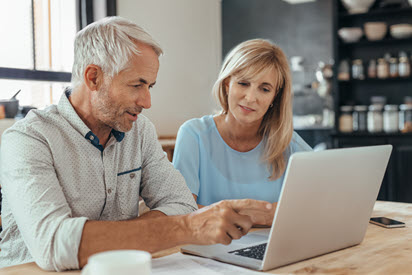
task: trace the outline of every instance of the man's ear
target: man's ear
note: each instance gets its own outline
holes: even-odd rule
[[[102,71],[100,67],[96,65],[92,64],[89,64],[86,68],[84,74],[84,82],[86,86],[87,86],[89,90],[94,91],[99,90],[102,84],[103,84],[104,76]]]

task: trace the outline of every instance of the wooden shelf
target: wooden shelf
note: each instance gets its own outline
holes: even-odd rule
[[[389,37],[390,38],[385,38],[381,40],[375,41],[370,41],[363,37],[360,41],[351,43],[347,43],[341,40],[339,40],[339,46],[347,48],[351,47],[366,46],[379,46],[391,44],[408,43],[412,43],[412,37],[402,39],[398,39]]]
[[[412,82],[412,77],[408,77],[404,78],[396,77],[398,78],[388,78],[384,79],[372,78],[367,78],[363,80],[353,79],[347,80],[349,81],[338,80],[338,83],[342,85],[345,85],[355,83],[359,84],[360,83],[364,84],[371,83],[386,83],[390,84],[395,83],[399,83],[406,82],[404,83]]]
[[[367,18],[379,16],[396,15],[403,14],[407,14],[411,13],[412,15],[412,7],[402,7],[404,8],[399,8],[383,9],[385,8],[377,9],[372,9],[366,13],[354,14],[344,13],[340,13],[339,16],[340,19],[348,19]]]
[[[345,133],[336,132],[332,133],[333,138],[334,137],[341,138],[370,138],[381,137],[385,138],[394,137],[399,137],[412,138],[412,132],[404,133],[399,132],[393,133],[385,133],[383,132],[379,133],[359,132]]]

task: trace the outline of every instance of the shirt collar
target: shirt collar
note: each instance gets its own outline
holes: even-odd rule
[[[71,93],[71,88],[66,88],[60,99],[59,104],[58,102],[57,108],[59,112],[66,120],[70,125],[80,133],[88,140],[90,140],[95,147],[102,151],[103,148],[99,143],[99,139],[92,132],[88,127],[81,119],[78,115],[68,99]],[[125,135],[125,133],[112,129],[111,134],[116,140],[117,142],[121,142]],[[99,145],[101,146],[101,148],[98,146]]]

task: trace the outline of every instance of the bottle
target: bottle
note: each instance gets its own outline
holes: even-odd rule
[[[389,59],[389,75],[391,78],[395,78],[399,76],[398,73],[398,66],[397,59],[393,57]]]
[[[350,106],[344,105],[346,106],[341,106],[340,109],[341,113],[339,119],[339,131],[343,133],[349,133],[353,131],[353,127],[352,114],[353,109],[352,106]]]
[[[346,60],[342,60],[339,65],[338,70],[338,80],[345,81],[351,80],[350,79],[350,73],[349,62]]]
[[[380,104],[373,104],[369,106],[369,110],[367,116],[367,124],[368,132],[373,133],[375,133],[382,132],[383,128],[383,116],[382,112],[383,106]]]
[[[369,62],[367,76],[368,74],[368,78],[376,78],[377,76],[377,68],[376,61],[375,59],[371,59]]]
[[[361,59],[354,59],[352,63],[352,78],[355,79],[362,80],[365,78],[363,66],[362,61]]]
[[[386,133],[393,133],[398,131],[399,122],[398,121],[398,106],[396,105],[385,105],[383,115],[383,128]]]
[[[399,130],[403,133],[412,132],[412,104],[401,104],[399,107],[400,111],[399,112]]]
[[[354,105],[353,118],[353,131],[358,132],[366,132],[367,128],[367,113],[368,107],[364,105],[356,105],[355,107]]]
[[[398,66],[399,76],[402,77],[410,77],[411,73],[411,69],[409,61],[407,56],[403,56],[399,58],[399,62]]]
[[[377,77],[380,79],[385,79],[389,77],[389,66],[386,60],[382,58],[378,59],[377,73]]]

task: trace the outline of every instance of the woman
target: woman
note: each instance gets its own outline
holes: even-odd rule
[[[213,91],[222,108],[221,113],[214,116],[210,115],[187,121],[180,128],[177,137],[173,161],[174,166],[182,173],[195,199],[200,207],[222,200],[247,198],[265,200],[274,203],[278,201],[288,159],[293,152],[312,150],[293,130],[292,111],[291,77],[287,58],[280,48],[265,40],[257,39],[244,42],[235,47],[225,58],[219,77],[214,86]]]

